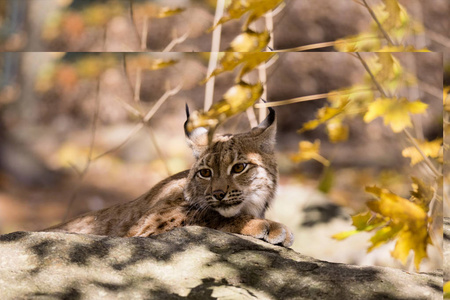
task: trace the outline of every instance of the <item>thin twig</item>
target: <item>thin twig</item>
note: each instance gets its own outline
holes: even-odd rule
[[[371,7],[367,4],[366,0],[362,0],[364,5],[367,9],[372,17],[373,18],[382,34],[385,38],[390,46],[397,46],[392,40],[386,31],[385,31],[377,17]]]
[[[251,128],[256,127],[258,124],[255,113],[253,109],[253,107],[249,107],[246,111],[247,117],[249,121]]]
[[[220,49],[220,44],[222,25],[218,25],[214,30],[212,34],[212,43],[210,56],[208,66],[207,74],[210,75],[216,67],[218,58],[218,52]],[[215,81],[215,77],[212,77],[206,84],[205,89],[204,110],[207,111],[211,106],[213,102],[214,86]],[[225,4],[225,0],[217,0],[216,8],[214,20],[214,24],[218,23],[223,14]]]
[[[100,158],[116,151],[123,147],[132,137],[144,127],[144,125],[142,122],[136,124],[128,135],[121,143],[114,147],[108,150],[97,156],[92,159],[94,161]]]
[[[145,123],[147,123],[153,116],[159,108],[169,97],[174,95],[178,93],[181,89],[182,88],[182,84],[179,84],[178,86],[173,89],[166,91],[158,100],[147,114],[143,117],[142,121]]]
[[[106,47],[107,33],[107,24],[104,25],[103,40],[103,52],[106,52],[107,51]]]
[[[407,129],[404,129],[403,132],[405,133],[409,140],[418,151],[422,157],[423,157],[424,161],[430,169],[436,178],[438,178],[442,176],[441,172],[437,170],[433,163],[429,159],[428,157],[423,151],[411,134]]]
[[[173,39],[163,50],[162,52],[168,52],[172,50],[172,48],[178,44],[180,44],[186,40],[190,33],[190,30],[188,30],[183,36]]]
[[[133,136],[143,128],[148,122],[156,112],[162,104],[164,102],[171,96],[175,95],[180,90],[182,85],[180,85],[173,89],[165,92],[160,98],[157,102],[148,113],[144,115],[142,112],[138,111],[133,107],[129,107],[125,109],[132,109],[133,113],[137,112],[141,118],[140,122],[135,125],[131,131],[127,136],[126,139],[116,146],[97,156],[91,160],[96,160],[106,155],[114,152],[118,150],[126,144],[131,138]]]
[[[379,37],[375,35],[371,36],[362,38],[353,38],[343,39],[335,41],[316,43],[292,48],[275,50],[272,52],[298,52],[311,50],[323,48],[327,47],[331,47],[335,46],[339,44],[348,43],[354,43],[367,40],[378,39]]]
[[[142,68],[140,67],[139,66],[136,70],[136,75],[134,91],[134,100],[135,102],[139,102],[140,100],[140,92],[142,80]]]
[[[377,80],[374,75],[365,61],[357,51],[355,54],[362,64],[365,69],[368,73],[371,78],[372,81],[383,96],[383,97],[387,98],[388,96]]]
[[[316,100],[323,99],[327,98],[329,94],[327,93],[323,93],[325,94],[319,94],[294,98],[286,100],[282,100],[273,102],[265,103],[258,103],[254,104],[255,108],[261,108],[259,109],[270,107],[274,107],[286,105],[296,103],[310,101]]]
[[[143,22],[143,26],[141,38],[141,50],[147,50],[147,40],[148,32],[149,22],[149,18],[146,16],[145,15]]]
[[[99,102],[100,78],[98,78],[96,90],[95,105],[91,133],[91,138],[86,163],[82,171],[76,169],[79,177],[78,181],[73,191],[67,207],[66,212],[63,218],[63,223],[68,218],[71,208],[76,198],[78,191],[81,186],[85,176],[93,160],[92,158],[95,141],[97,123],[99,112]]]
[[[157,140],[152,128],[147,124],[147,126],[146,127],[149,133],[150,138],[157,153],[163,163],[164,166],[169,176],[173,175],[167,162],[167,160],[157,141]]]
[[[129,7],[130,19],[133,26],[134,31],[138,40],[142,40],[141,39],[138,28],[137,27],[134,18],[134,0],[129,0]]]
[[[259,81],[263,83],[263,92],[261,96],[261,98],[267,101],[268,98],[267,93],[267,79],[266,64],[264,63],[258,67]],[[261,122],[265,119],[267,115],[267,111],[264,109],[260,109],[259,112],[259,122]],[[261,99],[259,103],[264,103]],[[251,108],[252,110],[254,109],[252,108]]]
[[[265,18],[266,28],[270,34],[270,39],[268,45],[271,49],[274,49],[274,32],[273,13],[274,12],[270,11],[266,13]]]
[[[272,51],[274,52],[298,52],[310,50],[323,48],[327,47],[331,47],[337,44],[336,40],[331,42],[325,42],[307,45],[297,47],[293,48],[276,50]]]
[[[450,48],[450,39],[447,37],[434,31],[427,29],[426,30],[425,34],[432,40],[446,47],[446,48]]]

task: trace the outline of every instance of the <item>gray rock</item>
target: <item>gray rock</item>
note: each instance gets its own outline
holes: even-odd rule
[[[269,244],[259,240],[200,227],[185,227],[152,238],[116,238],[88,235],[42,232],[16,232],[0,236],[0,299],[334,299],[442,299],[442,274],[415,274],[391,268],[355,266],[321,261],[299,254],[292,250]]]
[[[444,282],[450,281],[450,218],[448,217],[444,217],[443,223],[444,221],[443,241],[444,261],[443,269],[444,271]]]

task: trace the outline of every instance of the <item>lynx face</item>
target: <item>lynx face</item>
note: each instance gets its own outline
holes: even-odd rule
[[[190,203],[195,203],[203,209],[209,208],[215,210],[225,217],[232,217],[242,213],[248,214],[261,219],[274,196],[277,184],[277,168],[273,151],[275,135],[275,118],[272,112],[265,121],[248,133],[232,135],[224,135],[216,137],[209,146],[207,145],[206,130],[200,128],[188,136],[188,141],[193,149],[197,159],[190,172],[184,194]]]

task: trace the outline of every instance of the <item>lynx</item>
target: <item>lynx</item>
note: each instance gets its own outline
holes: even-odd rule
[[[264,240],[272,244],[280,244],[287,247],[291,246],[294,238],[292,232],[284,225],[264,218],[265,212],[273,200],[277,186],[278,173],[274,153],[276,126],[275,110],[271,109],[263,122],[249,132],[238,134],[218,135],[208,144],[208,130],[201,127],[189,132],[184,125],[187,142],[192,149],[196,160],[192,168],[174,175],[160,182],[146,193],[132,201],[82,215],[66,222],[49,228],[43,231],[60,231],[121,237],[145,237],[160,234],[181,226],[197,225],[232,233],[247,235]],[[190,114],[187,108],[188,120]]]

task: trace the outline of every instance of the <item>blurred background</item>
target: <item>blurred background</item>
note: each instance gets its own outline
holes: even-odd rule
[[[192,52],[211,51],[211,33],[207,30],[214,24],[216,0],[166,0],[162,1],[136,0],[38,0],[1,0],[0,5],[0,51],[159,51]],[[373,22],[367,9],[356,1],[338,0],[304,1],[287,0],[273,12],[274,49],[284,49],[319,43],[327,43],[343,38],[370,31],[373,26]],[[427,48],[432,51],[443,52],[450,47],[448,15],[450,10],[447,0],[399,0],[408,13],[408,20],[401,20],[403,28],[398,32],[400,43],[413,46],[417,49]],[[244,19],[227,22],[223,25],[220,49],[225,50],[232,39],[239,34]],[[250,27],[261,32],[266,26],[264,17]],[[367,3],[379,13],[382,0],[372,0]],[[324,45],[316,51],[333,51],[332,45]]]
[[[0,57],[0,234],[21,230],[39,230],[85,212],[132,200],[169,175],[189,168],[194,160],[184,140],[185,104],[192,110],[204,108],[205,86],[198,83],[206,77],[209,53],[49,53],[3,52]],[[296,232],[296,241],[293,248],[301,253],[330,261],[403,267],[390,257],[391,243],[366,255],[370,234],[358,234],[342,242],[331,239],[332,234],[352,229],[350,215],[366,209],[365,202],[371,198],[363,189],[369,185],[383,186],[408,199],[411,186],[410,176],[427,177],[423,166],[410,167],[410,160],[401,155],[402,149],[409,146],[404,136],[392,132],[379,118],[367,125],[358,114],[345,122],[349,127],[348,140],[338,143],[330,142],[324,126],[300,134],[296,131],[315,117],[318,109],[324,106],[326,99],[321,99],[275,107],[278,118],[277,151],[280,174],[280,186],[277,198],[267,217],[285,223]],[[349,53],[281,53],[266,65],[267,79],[267,100],[271,102],[324,93],[365,82],[367,76],[359,60]],[[397,53],[393,56],[402,64],[405,74],[418,78],[395,91],[395,95],[429,104],[426,114],[412,115],[417,133],[429,140],[442,137],[442,107],[443,57],[442,53]],[[292,160],[300,141],[310,141],[321,140],[320,154],[332,162],[327,168],[315,161],[297,163]],[[218,101],[233,84],[237,71],[217,75],[214,88],[214,102]],[[250,130],[248,115],[243,113],[228,120],[219,130],[234,133]],[[441,265],[438,251],[430,247],[429,258],[424,261],[422,270],[431,270]],[[250,83],[258,81],[258,70],[254,70],[244,78]],[[364,60],[371,61],[377,56],[373,53],[361,53]],[[253,110],[258,117],[259,109]]]

